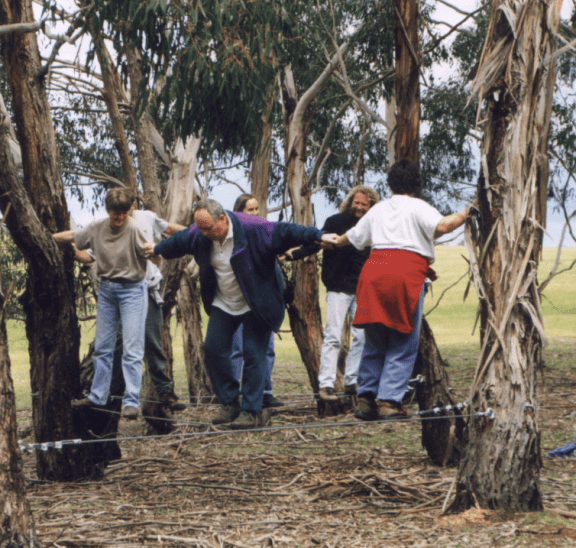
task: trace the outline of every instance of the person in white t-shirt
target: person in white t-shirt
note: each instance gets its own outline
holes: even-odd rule
[[[435,275],[429,266],[434,260],[434,239],[460,227],[466,219],[467,210],[446,216],[419,198],[421,182],[418,166],[406,159],[394,164],[388,174],[388,183],[393,193],[392,197],[373,206],[355,226],[337,239],[336,246],[351,244],[360,249],[371,246],[371,254],[360,275],[357,291],[357,307],[353,325],[364,328],[366,340],[358,372],[358,389],[359,403],[354,416],[363,420],[377,420],[407,416],[407,410],[401,405],[417,355],[424,296],[424,282],[429,277],[434,279]]]
[[[181,411],[186,408],[186,404],[180,400],[175,393],[173,380],[166,375],[166,367],[167,359],[163,351],[162,341],[163,319],[162,305],[163,301],[161,292],[163,279],[160,269],[153,262],[148,261],[146,276],[146,280],[148,287],[148,308],[145,327],[145,356],[150,376],[160,401],[174,411]],[[162,239],[162,235],[171,236],[187,227],[174,223],[170,223],[158,217],[155,212],[136,209],[136,201],[129,213],[138,226],[148,236],[148,241],[156,243]]]

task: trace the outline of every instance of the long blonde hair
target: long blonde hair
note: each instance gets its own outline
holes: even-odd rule
[[[380,200],[378,193],[373,189],[369,187],[362,185],[359,185],[352,187],[346,197],[342,203],[340,207],[340,212],[350,211],[353,200],[356,194],[360,193],[364,195],[368,198],[371,207]]]

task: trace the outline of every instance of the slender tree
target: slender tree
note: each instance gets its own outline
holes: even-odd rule
[[[0,546],[6,546],[22,548],[33,548],[41,546],[36,537],[35,526],[33,516],[26,496],[22,461],[17,442],[17,430],[15,401],[12,378],[10,372],[10,359],[8,351],[8,342],[4,312],[6,296],[0,287],[0,522],[2,526],[0,530]]]
[[[395,96],[401,98],[397,102],[397,112],[394,144],[393,149],[398,159],[407,158],[419,165],[420,103],[420,83],[421,55],[418,29],[419,13],[417,0],[394,0],[395,18],[395,41],[396,51]],[[442,358],[431,329],[427,321],[423,317],[418,353],[414,369],[414,376],[422,375],[424,379],[422,386],[417,386],[416,392],[420,410],[426,410],[436,407],[445,407],[455,404],[449,392],[448,376],[445,370],[446,364]],[[441,420],[422,420],[422,443],[434,463],[438,465],[457,464],[463,449],[463,419],[456,417],[455,411],[443,411]]]

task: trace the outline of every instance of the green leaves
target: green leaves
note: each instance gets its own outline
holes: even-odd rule
[[[260,118],[279,69],[287,57],[284,45],[291,34],[287,14],[294,10],[286,10],[284,1],[203,0],[184,3],[168,3],[164,0],[131,1],[121,6],[116,3],[98,1],[103,9],[99,12],[116,28],[121,22],[127,36],[144,54],[144,62],[149,68],[153,83],[162,82],[164,90],[155,106],[156,113],[163,122],[167,138],[177,135],[185,137],[202,129],[205,138],[216,150],[237,152],[246,147],[252,148],[253,140],[259,129]],[[140,110],[147,105],[141,101]]]

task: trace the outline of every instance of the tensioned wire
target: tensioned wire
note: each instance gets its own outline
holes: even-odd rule
[[[403,417],[366,421],[334,421],[328,422],[273,426],[243,429],[231,429],[201,432],[179,433],[157,435],[114,438],[102,438],[87,440],[78,439],[28,444],[19,442],[20,450],[31,453],[35,449],[46,451],[52,448],[59,450],[68,445],[74,445],[131,441],[137,441],[167,439],[184,439],[205,437],[219,435],[242,434],[254,432],[277,432],[291,430],[304,430],[309,429],[356,426],[367,423],[374,424],[381,424],[397,422],[413,422],[417,420],[437,420],[450,418],[439,414],[451,410],[460,410],[468,405],[464,402],[453,406],[437,407],[432,409],[417,412],[407,417]],[[494,418],[494,411],[489,407],[486,411],[464,415],[459,414],[454,417],[468,418],[481,417]],[[213,426],[208,423],[183,423],[183,426],[199,425],[204,426]],[[103,409],[98,411],[114,414],[118,413]],[[155,417],[148,417],[152,419],[159,420]],[[423,416],[430,413],[432,416]],[[173,419],[163,419],[173,421]]]
[[[196,407],[220,405],[215,395],[207,395],[203,396],[189,396],[184,400],[187,405],[190,404]],[[293,403],[302,403],[298,400],[304,400],[309,399],[315,401],[321,396],[316,392],[308,392],[306,393],[291,393],[273,394],[276,397],[288,398],[288,402],[289,404],[291,399],[296,398],[297,401]],[[407,392],[412,392],[416,389],[411,385],[415,383],[423,383],[425,378],[421,375],[418,376],[410,380]],[[140,398],[139,401],[145,403],[164,405],[164,402],[155,400],[149,400]],[[334,394],[340,397],[349,397],[356,396],[356,394],[348,394],[344,392],[337,392]],[[120,400],[124,397],[117,395],[113,395],[109,398],[112,400]],[[37,397],[37,393],[29,395],[32,397]],[[207,400],[209,403],[200,403]],[[89,395],[85,391],[84,396]]]

